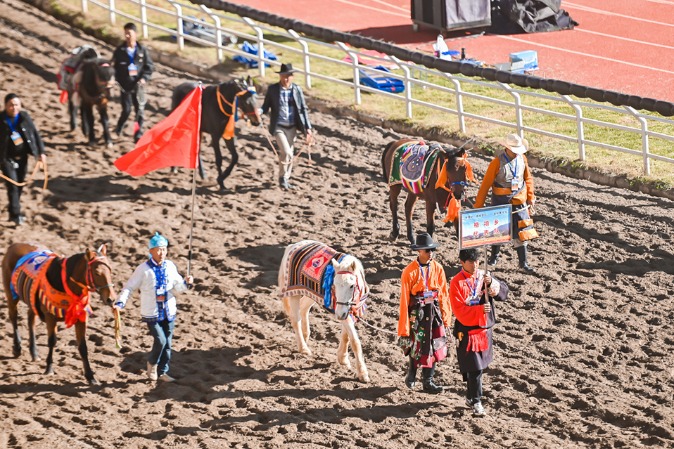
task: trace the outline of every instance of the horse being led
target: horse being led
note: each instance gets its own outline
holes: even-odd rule
[[[28,305],[29,346],[33,361],[39,360],[35,335],[35,316],[39,317],[47,326],[49,352],[47,359],[45,374],[53,374],[53,351],[56,341],[57,321],[64,321],[67,327],[75,326],[77,346],[83,362],[85,378],[92,385],[98,384],[89,362],[86,341],[87,317],[91,313],[90,292],[97,291],[104,301],[109,303],[116,298],[106,246],[101,246],[98,251],[90,250],[65,258],[59,256],[43,247],[25,243],[16,243],[9,247],[2,261],[2,270],[3,284],[9,310],[9,317],[13,327],[13,355],[18,358],[21,353],[21,340],[17,323],[19,299]]]
[[[111,98],[111,90],[114,85],[114,70],[107,59],[84,56],[75,73],[72,77],[68,87],[68,99],[71,131],[76,128],[77,114],[80,107],[81,109],[83,134],[88,137],[88,144],[93,146],[96,142],[93,111],[94,105],[98,110],[103,130],[104,143],[109,147],[113,146],[109,129],[109,120],[107,110],[108,103]],[[93,51],[95,55],[95,50],[89,49]]]
[[[306,240],[287,246],[279,270],[278,282],[285,311],[295,332],[300,353],[310,355],[311,351],[307,345],[310,335],[309,312],[314,303],[321,305],[341,322],[342,329],[337,355],[338,364],[351,367],[348,355],[348,344],[350,343],[356,362],[357,377],[363,382],[369,382],[369,375],[364,361],[361,343],[355,328],[355,323],[364,310],[369,288],[365,280],[363,267],[360,261],[352,255],[340,253],[324,244],[316,241]]]
[[[458,214],[464,194],[467,179],[474,181],[471,167],[467,160],[467,155],[464,149],[446,145],[434,144],[426,145],[423,141],[416,139],[401,139],[388,144],[384,150],[381,158],[384,180],[388,183],[390,208],[392,213],[392,228],[389,240],[396,240],[401,232],[398,220],[398,198],[403,188],[408,192],[405,204],[405,212],[408,240],[412,243],[416,242],[412,222],[414,206],[418,198],[423,198],[426,203],[426,229],[431,236],[435,230],[434,217],[436,207],[445,218],[445,223],[452,223],[458,230]]]
[[[218,173],[217,181],[221,190],[225,189],[224,182],[238,162],[238,155],[235,144],[235,122],[238,109],[242,111],[245,118],[250,120],[253,125],[258,126],[261,120],[257,108],[255,88],[249,75],[247,79],[238,79],[222,83],[217,86],[208,86],[204,88],[202,98],[201,131],[210,134],[213,148],[215,152],[215,160]],[[174,89],[172,100],[172,111],[176,108],[181,102],[198,84],[193,82],[181,83]],[[231,155],[231,161],[228,167],[222,172],[222,156],[220,148],[220,140],[222,136],[225,140],[226,145]],[[199,168],[201,177],[204,178],[203,165],[199,159]]]

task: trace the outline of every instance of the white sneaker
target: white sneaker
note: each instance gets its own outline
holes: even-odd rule
[[[158,379],[157,366],[157,364],[152,364],[149,362],[147,362],[147,374],[149,379],[155,381]]]
[[[476,402],[478,403],[473,404],[473,414],[476,416],[485,416],[486,414],[486,412],[481,402]]]
[[[166,373],[165,373],[160,376],[159,376],[158,380],[164,382],[175,382],[176,379],[170,376]]]

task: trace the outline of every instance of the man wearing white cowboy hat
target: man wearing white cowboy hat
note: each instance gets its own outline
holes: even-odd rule
[[[262,108],[262,114],[271,111],[270,118],[269,131],[275,138],[279,148],[280,167],[279,182],[280,187],[286,190],[293,188],[289,183],[293,162],[294,150],[293,146],[298,131],[306,135],[306,142],[310,145],[312,138],[312,130],[307,108],[302,89],[292,81],[295,70],[290,63],[282,65],[278,73],[280,78],[279,82],[269,86]]]
[[[443,392],[443,387],[436,385],[433,378],[435,373],[436,363],[446,358],[448,349],[445,328],[450,326],[451,308],[448,285],[443,266],[433,259],[433,252],[439,246],[428,233],[419,233],[410,248],[418,252],[418,257],[404,269],[401,278],[401,292],[398,328],[399,344],[409,359],[405,383],[408,388],[413,389],[416,383],[417,367],[422,366],[423,392],[435,394]]]
[[[189,276],[185,279],[180,275],[174,263],[166,259],[168,240],[157,232],[150,240],[148,245],[150,256],[147,261],[138,266],[127,282],[113,306],[120,310],[124,308],[129,297],[135,290],[140,289],[140,311],[142,320],[147,324],[149,332],[154,339],[147,363],[147,375],[150,380],[157,380],[165,382],[174,382],[174,378],[168,375],[177,307],[174,292],[185,292],[193,282],[193,277]]]
[[[503,143],[505,150],[495,156],[489,165],[477,194],[474,208],[483,208],[489,190],[493,191],[491,205],[512,204],[513,211],[512,222],[513,245],[517,251],[520,268],[529,273],[535,272],[528,263],[527,250],[528,241],[539,236],[534,228],[531,216],[534,212],[535,197],[534,192],[534,183],[525,154],[528,150],[528,141],[516,134],[509,134]],[[492,245],[488,265],[494,266],[497,262],[501,246]]]

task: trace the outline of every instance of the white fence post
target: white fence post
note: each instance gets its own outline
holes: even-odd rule
[[[215,29],[215,42],[217,57],[218,62],[221,63],[223,60],[222,37],[221,25],[220,18],[209,9],[209,8],[202,4],[198,6],[214,21]]]
[[[499,82],[498,81],[497,85],[507,92],[513,97],[515,106],[516,121],[517,133],[520,137],[523,137],[523,124],[521,102],[521,98],[519,94],[512,89],[509,85]]]
[[[358,55],[354,52],[349,49],[344,43],[340,42],[335,43],[350,57],[352,61],[353,73],[353,83],[355,98],[354,100],[356,105],[361,105],[362,100],[361,97],[360,81],[358,67]]]
[[[305,70],[305,85],[307,89],[311,89],[310,64],[308,44],[301,38],[298,33],[289,28],[288,33],[296,39],[302,48],[303,56],[303,62]]]
[[[251,27],[255,31],[257,39],[257,43],[258,53],[257,57],[258,59],[258,67],[261,77],[266,76],[266,65],[264,55],[264,35],[261,28],[251,19],[246,17],[242,17],[245,23]]]
[[[116,25],[116,12],[115,14],[116,9],[115,4],[115,0],[109,0],[109,16],[110,22],[113,26]]]
[[[574,109],[576,116],[577,134],[577,138],[579,153],[579,160],[585,161],[586,157],[584,131],[583,113],[582,108],[578,105],[567,95],[560,96]]]
[[[183,22],[182,7],[181,5],[172,0],[169,0],[169,3],[175,8],[176,12],[177,19],[176,38],[177,43],[180,51],[184,50],[184,27],[183,29],[184,24]]]
[[[86,15],[88,12],[88,4],[87,0],[82,0],[81,3],[82,13]]]
[[[148,39],[147,11],[146,4],[146,0],[139,0],[140,6],[140,17],[142,32],[142,36],[144,39]]]
[[[464,113],[463,106],[463,100],[461,86],[460,82],[454,78],[449,75],[445,74],[450,80],[454,85],[456,93],[456,103],[457,115],[459,123],[459,129],[461,133],[466,134],[466,130]]]
[[[651,172],[650,167],[650,157],[649,144],[648,127],[648,123],[645,118],[640,115],[634,108],[627,106],[623,107],[629,112],[640,122],[641,126],[641,133],[644,175],[649,176]]]
[[[406,117],[411,119],[413,117],[412,108],[412,96],[410,76],[410,71],[408,67],[402,63],[398,58],[394,56],[388,57],[403,71],[404,75],[405,96],[406,102]]]

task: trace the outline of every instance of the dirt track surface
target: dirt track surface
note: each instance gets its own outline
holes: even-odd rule
[[[511,301],[498,305],[499,322],[495,330],[495,361],[485,375],[486,418],[473,418],[463,403],[464,385],[453,360],[441,363],[437,380],[449,388],[440,397],[407,390],[403,382],[404,360],[391,335],[358,325],[372,382],[357,383],[354,372],[335,364],[339,325],[320,309],[312,311],[312,358],[296,354],[293,333],[283,314],[275,284],[280,260],[286,244],[305,238],[321,240],[362,259],[373,294],[366,320],[377,327],[395,331],[400,272],[413,256],[404,241],[388,243],[390,217],[379,166],[380,151],[389,139],[382,130],[315,112],[312,117],[319,135],[310,165],[303,155],[295,170],[296,192],[282,192],[276,185],[276,163],[259,129],[240,129],[241,162],[227,182],[229,190],[220,195],[215,184],[212,149],[203,147],[209,179],[198,181],[192,266],[197,288],[180,298],[171,373],[180,379],[173,385],[148,382],[143,371],[151,340],[140,321],[137,295],[124,312],[124,350],[115,350],[111,312],[95,296],[88,337],[90,359],[102,386],[90,387],[85,383],[72,329],[61,328],[56,350],[54,376],[43,376],[44,361],[31,362],[27,349],[26,306],[20,307],[24,354],[13,359],[6,307],[0,309],[4,329],[0,335],[0,447],[43,448],[227,447],[250,448],[302,447],[441,448],[674,447],[672,298],[674,208],[671,201],[534,170],[539,200],[536,222],[541,237],[531,245],[536,277],[517,271],[514,251],[508,248],[496,274],[511,284]],[[18,241],[38,241],[67,256],[103,241],[110,242],[118,288],[145,257],[147,239],[157,229],[171,240],[170,256],[184,273],[186,269],[190,214],[191,174],[185,171],[171,177],[165,169],[136,180],[116,171],[111,162],[133,146],[128,130],[112,149],[86,146],[81,132],[68,133],[66,111],[58,102],[54,72],[71,47],[94,42],[108,58],[112,50],[16,0],[0,2],[0,97],[13,90],[21,96],[48,145],[50,183],[43,196],[37,183],[23,194],[28,223],[17,229],[1,215],[0,249]],[[190,77],[160,66],[150,86],[148,114],[150,125],[164,117],[170,105],[170,89]],[[443,246],[437,255],[450,276],[457,272],[456,240],[446,228],[435,234]],[[41,357],[47,357],[45,328],[37,325]],[[488,161],[472,157],[476,173],[483,174]],[[111,109],[113,124],[121,111],[116,103]],[[418,206],[416,224],[421,227],[422,208]]]

